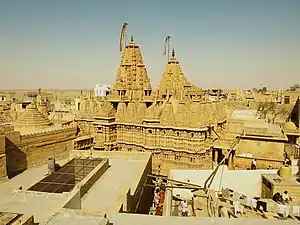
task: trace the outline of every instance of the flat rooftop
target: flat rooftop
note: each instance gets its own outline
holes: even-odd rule
[[[267,173],[272,174],[276,174],[278,170],[228,170],[228,166],[220,166],[211,185],[211,189],[217,190],[221,187],[227,187],[245,195],[251,197],[255,197],[260,196],[261,192],[261,175]],[[212,172],[212,170],[170,170],[170,179],[172,179],[185,182],[190,181],[190,183],[199,185],[203,187],[206,180]],[[178,194],[181,196],[190,198],[192,196],[190,190],[174,189],[173,194],[174,196]]]
[[[9,180],[4,180],[0,181],[0,211],[5,212],[10,212],[22,214],[34,215],[36,221],[43,221],[49,217],[52,213],[64,204],[67,199],[67,195],[42,192],[38,193],[26,190],[45,177],[48,171],[47,164],[42,165],[30,168],[25,171],[17,176]],[[65,164],[67,160],[58,161],[59,164]],[[22,190],[18,190],[20,186],[22,186]]]
[[[300,189],[300,183],[293,177],[285,179],[281,177],[277,174],[263,174],[261,175],[271,183],[274,185],[279,186],[298,186]]]
[[[52,176],[47,176],[48,170],[47,163],[34,167],[28,169],[10,180],[6,179],[0,180],[0,212],[10,212],[20,214],[33,215],[36,222],[42,223],[48,220],[58,210],[62,209],[70,199],[73,192],[78,190],[72,186],[73,190],[57,193],[58,189],[65,185],[70,177],[81,179],[92,168],[88,168],[89,163],[85,165],[88,170],[81,174],[74,171],[74,168],[81,169],[85,166],[74,167],[74,162],[81,162],[81,159],[94,159],[98,158],[109,160],[110,167],[102,175],[81,198],[81,209],[97,213],[106,212],[118,212],[126,199],[126,195],[130,189],[132,195],[133,195],[140,181],[142,175],[151,157],[150,153],[113,152],[95,151],[79,151],[75,150],[70,152],[70,158],[56,161],[61,165],[65,165],[59,173]],[[41,186],[46,185],[50,185],[47,182],[48,177],[54,186],[47,188]],[[65,179],[61,179],[60,175],[65,176]],[[23,190],[18,190],[21,185]],[[38,183],[39,187],[35,186]]]
[[[151,153],[142,153],[141,156],[138,152],[139,157],[132,157],[135,153],[131,154],[127,152],[110,152],[113,154],[108,155],[103,152],[99,151],[94,153],[98,156],[102,156],[101,152],[107,155],[104,156],[107,157],[111,166],[98,180],[90,189],[85,196],[81,199],[82,209],[87,211],[94,212],[105,212],[109,213],[113,212],[117,212],[120,210],[121,206],[126,201],[125,197],[130,188],[132,196],[133,195],[138,185],[143,174],[147,164],[151,156]]]

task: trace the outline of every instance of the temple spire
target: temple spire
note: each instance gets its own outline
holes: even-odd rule
[[[133,36],[131,36],[131,40],[129,41],[134,42],[134,40]]]

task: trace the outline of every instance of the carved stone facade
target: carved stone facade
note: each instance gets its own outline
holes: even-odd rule
[[[179,62],[175,57],[174,51],[167,65],[161,81],[157,89],[152,93],[150,82],[140,49],[134,42],[130,42],[124,50],[113,90],[106,98],[97,99],[88,94],[82,93],[80,104],[80,115],[77,119],[80,130],[95,137],[95,149],[113,151],[148,151],[153,153],[153,169],[155,173],[167,174],[169,169],[192,169],[211,168],[211,159],[209,150],[216,135],[212,130],[220,132],[224,129],[227,113],[225,106],[222,102],[206,102],[202,100],[202,90],[189,82],[182,71]]]

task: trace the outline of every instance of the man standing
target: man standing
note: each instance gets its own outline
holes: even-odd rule
[[[251,170],[256,170],[256,159],[253,159],[251,165]]]

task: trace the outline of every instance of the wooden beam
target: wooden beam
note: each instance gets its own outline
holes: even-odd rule
[[[147,176],[149,177],[156,178],[161,178],[166,180],[172,182],[176,183],[181,184],[192,186],[194,187],[194,189],[200,188],[198,189],[203,189],[202,186],[195,184],[187,182],[180,181],[171,179],[164,177],[153,175],[148,174]]]
[[[159,187],[169,188],[173,188],[188,189],[195,189],[195,187],[181,186],[160,186]],[[155,185],[147,184],[143,186],[150,187],[158,187]]]

